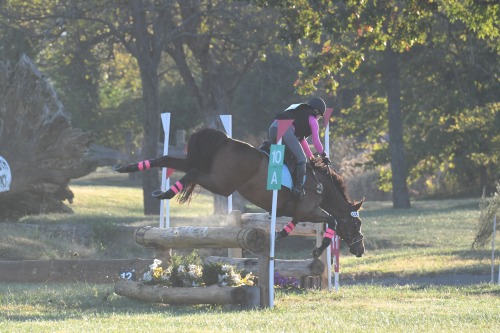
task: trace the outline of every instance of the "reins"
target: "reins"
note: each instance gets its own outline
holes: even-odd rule
[[[327,169],[326,171],[329,176],[337,198],[337,201],[340,203],[340,198],[339,200],[340,195],[336,186],[331,173],[330,170],[330,165],[325,164]],[[362,235],[359,239],[354,237],[354,241],[352,237],[351,236],[348,227],[346,231],[350,239],[353,240],[351,243],[348,243],[349,248],[353,245],[362,241],[364,237]],[[339,204],[341,215],[347,216],[347,214],[345,215],[344,214],[343,208],[341,204],[340,204]],[[351,212],[351,214],[349,214],[351,217],[351,222],[354,223],[353,220],[354,217]],[[347,223],[347,218],[344,217],[341,219]]]

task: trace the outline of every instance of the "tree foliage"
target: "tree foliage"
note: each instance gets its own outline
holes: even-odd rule
[[[403,155],[409,171],[408,180],[414,187],[424,178],[427,193],[442,189],[449,193],[451,187],[441,186],[447,183],[470,190],[492,185],[498,170],[497,136],[494,129],[497,122],[498,85],[499,3],[492,1],[307,1],[257,1],[280,8],[284,15],[282,23],[289,42],[302,48],[304,69],[300,74],[296,84],[304,91],[313,91],[320,86],[336,94],[336,104],[341,110],[333,133],[356,135],[367,140],[373,153],[372,166],[382,166],[384,188],[396,190],[386,180],[394,180],[394,173],[405,167],[393,164],[391,169],[384,168],[386,164]],[[391,89],[386,83],[400,81],[400,104],[392,108],[396,112],[400,109],[402,121],[397,126],[404,131],[399,139],[396,131],[391,134]],[[396,141],[407,153],[395,153],[390,145]],[[399,74],[388,79],[388,71],[399,67]],[[396,61],[384,67],[388,55],[396,56]]]

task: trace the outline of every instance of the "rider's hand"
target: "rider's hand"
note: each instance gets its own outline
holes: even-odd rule
[[[325,152],[324,152],[320,155],[322,156],[322,160],[325,165],[331,165],[331,161],[330,161],[329,157],[327,157]]]

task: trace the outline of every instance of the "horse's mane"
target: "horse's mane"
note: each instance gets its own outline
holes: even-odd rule
[[[214,156],[221,146],[229,140],[228,136],[223,132],[209,128],[205,128],[193,134],[192,134],[188,142],[187,149],[188,170],[194,167],[203,172],[210,172]]]
[[[339,190],[342,196],[347,202],[352,203],[352,201],[349,197],[347,193],[348,192],[347,188],[347,184],[343,177],[331,166],[325,164],[320,156],[316,156],[313,160],[312,166],[314,170],[318,171],[326,175],[331,178],[333,182],[335,187]]]

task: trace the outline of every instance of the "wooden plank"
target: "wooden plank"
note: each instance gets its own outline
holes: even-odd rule
[[[325,270],[325,265],[320,259],[296,260],[285,260],[275,259],[275,270],[279,272],[281,276],[290,277],[294,277],[300,280],[303,276],[322,275]],[[204,263],[210,263],[214,264],[219,262],[225,264],[231,265],[240,270],[245,270],[256,275],[259,273],[259,264],[257,258],[230,258],[214,256],[209,256],[204,259]]]
[[[241,227],[253,227],[257,228],[262,229],[269,232],[271,216],[265,213],[246,213],[241,215]],[[322,224],[307,222],[299,222],[293,231],[289,236],[317,236],[317,231],[316,226]],[[276,222],[276,231],[280,231],[291,221],[292,217],[277,217]]]

